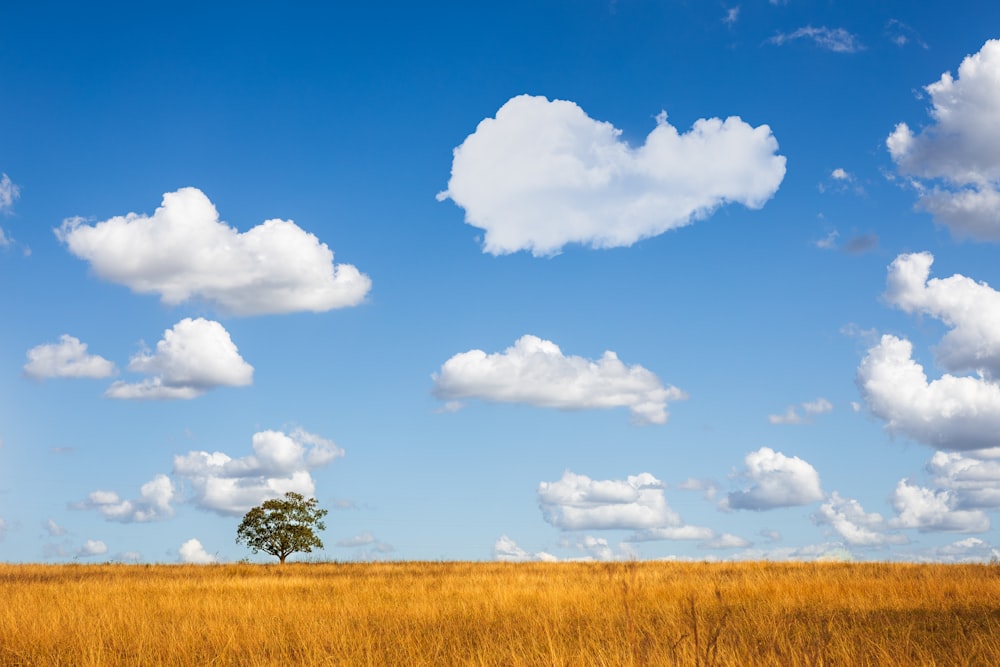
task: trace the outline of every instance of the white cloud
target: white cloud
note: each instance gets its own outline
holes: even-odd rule
[[[24,373],[29,377],[37,379],[54,378],[105,378],[113,375],[117,372],[114,363],[100,356],[87,354],[88,345],[71,335],[63,334],[58,343],[41,344],[27,351],[28,362],[23,367]]]
[[[762,510],[809,504],[822,499],[819,476],[816,470],[807,462],[797,457],[789,457],[765,446],[758,450],[747,454],[745,458],[745,471],[740,475],[752,483],[748,489],[729,493],[720,505],[725,509],[737,509]]]
[[[137,293],[158,293],[164,303],[173,305],[192,300],[204,300],[227,314],[252,315],[306,311],[320,312],[360,304],[371,287],[371,280],[350,264],[335,265],[329,247],[290,221],[270,219],[242,234],[220,220],[214,205],[199,189],[188,187],[164,195],[161,206],[150,216],[135,213],[114,217],[91,226],[76,218],[66,220],[56,233],[72,254],[89,262],[100,278],[125,285]]]
[[[814,518],[817,523],[828,524],[851,546],[880,546],[888,544],[906,544],[909,540],[903,535],[887,533],[888,524],[879,513],[867,513],[857,500],[842,497],[835,491],[820,507]]]
[[[673,526],[651,528],[639,531],[628,537],[627,541],[632,542],[659,541],[666,540],[677,541],[697,540],[708,541],[718,536],[711,528],[689,525],[677,525]]]
[[[1000,550],[981,539],[976,537],[968,537],[950,544],[935,548],[931,553],[931,560],[938,562],[973,563],[994,561],[1000,559]]]
[[[180,562],[192,564],[210,564],[220,562],[217,557],[208,553],[198,539],[192,538],[183,543],[178,549]]]
[[[925,87],[933,102],[930,112],[934,122],[915,135],[906,123],[899,123],[887,139],[886,145],[900,172],[914,177],[920,197],[918,205],[929,211],[937,221],[947,225],[955,236],[1000,241],[1000,127],[995,120],[1000,113],[1000,40],[988,40],[978,53],[966,57],[960,65],[957,79],[947,72],[936,82]]]
[[[105,554],[109,551],[107,545],[102,541],[88,539],[76,552],[76,557],[91,557]]]
[[[905,435],[917,441],[937,447],[954,450],[973,450],[995,446],[1000,428],[1000,386],[982,378],[958,377],[948,374],[929,383],[922,366],[912,359],[912,344],[907,340],[884,334],[879,343],[868,350],[857,371],[857,384],[873,414],[886,422],[886,429],[892,433]]]
[[[184,480],[193,493],[193,500],[199,507],[225,515],[239,516],[265,500],[280,497],[290,490],[310,497],[316,488],[310,471],[324,466],[345,454],[334,442],[298,429],[288,434],[271,430],[255,433],[252,438],[253,454],[235,459],[222,452],[191,451],[187,454],[174,457],[173,474]]]
[[[8,526],[6,519],[0,518],[0,541],[2,541],[5,537]]]
[[[159,474],[140,488],[140,498],[133,500],[122,499],[116,492],[100,490],[92,492],[85,501],[73,504],[73,509],[96,510],[109,520],[126,523],[155,521],[171,517],[174,512],[171,502],[176,498],[174,484],[168,476]]]
[[[123,399],[192,399],[217,386],[245,386],[252,383],[253,367],[244,361],[226,329],[218,322],[202,319],[186,318],[166,331],[162,340],[157,343],[155,352],[144,351],[132,357],[128,366],[129,371],[143,373],[154,376],[140,383],[114,382],[105,393],[107,397]]]
[[[6,248],[10,247],[13,243],[13,239],[6,234],[2,227],[0,229],[0,248]]]
[[[648,473],[630,476],[625,480],[595,480],[566,470],[559,481],[540,483],[537,490],[538,498],[545,520],[553,526],[566,530],[635,529],[677,526],[682,524],[680,517],[668,507],[663,492],[664,484]]]
[[[955,452],[947,452],[937,451],[933,456],[927,467],[934,476],[934,483],[938,486],[953,491],[956,507],[960,509],[977,508],[1000,508],[1000,461],[990,460]]]
[[[915,528],[922,532],[984,532],[990,529],[990,518],[981,510],[963,510],[955,509],[956,498],[951,491],[937,491],[910,484],[904,479],[899,482],[891,497],[891,502],[898,516],[889,523],[894,527]]]
[[[477,349],[455,355],[445,362],[438,373],[433,375],[435,396],[441,399],[460,399],[477,398],[493,402],[519,403],[570,410],[628,407],[633,421],[640,424],[661,424],[667,422],[666,402],[688,398],[684,391],[672,386],[664,387],[655,374],[639,365],[627,366],[620,361],[614,352],[606,351],[599,361],[594,361],[576,356],[565,356],[555,343],[525,334],[502,353],[489,354]]]
[[[50,517],[46,522],[43,523],[43,527],[48,535],[54,537],[59,537],[65,535],[67,531]]]
[[[831,173],[831,178],[841,181],[850,181],[854,179],[847,171],[842,168],[835,168]]]
[[[725,15],[722,20],[722,22],[731,27],[735,25],[739,19],[740,11],[740,6],[736,6],[731,8],[727,8]]]
[[[20,190],[18,186],[14,184],[6,173],[0,174],[0,213],[5,213],[9,211],[20,194]]]
[[[753,544],[744,538],[728,533],[724,533],[715,536],[699,545],[700,548],[711,549],[749,548]]]
[[[784,415],[769,415],[768,419],[771,424],[795,424],[810,423],[810,416],[826,413],[833,410],[833,405],[826,398],[820,397],[814,401],[802,403],[800,406],[788,406]]]
[[[928,252],[899,255],[889,267],[885,297],[888,302],[908,313],[922,313],[940,320],[951,328],[935,351],[935,361],[948,371],[986,371],[991,377],[1000,378],[1000,293],[986,284],[958,274],[943,279],[937,278],[928,280],[934,257]]]
[[[597,248],[629,246],[638,241],[707,217],[720,206],[734,201],[756,210],[775,194],[785,174],[785,157],[775,154],[779,147],[768,126],[752,127],[737,117],[698,120],[689,132],[680,135],[661,112],[655,127],[641,147],[633,148],[621,139],[621,132],[609,123],[593,120],[574,102],[522,95],[505,102],[494,118],[487,118],[455,149],[449,188],[438,195],[438,200],[451,199],[465,211],[467,224],[485,230],[484,251],[497,255],[529,250],[536,256],[555,255],[567,244],[577,243]]]
[[[492,551],[494,560],[510,562],[523,562],[534,561],[553,562],[558,560],[554,555],[544,552],[530,553],[522,548],[512,539],[506,535],[502,535],[495,543]]]
[[[908,25],[896,19],[890,19],[885,26],[885,35],[896,46],[903,47],[908,44],[913,43],[926,50],[929,46],[915,29]]]
[[[789,42],[801,39],[808,39],[821,48],[838,53],[850,53],[865,50],[858,37],[842,28],[833,29],[822,27],[805,26],[790,33],[780,33],[771,38],[769,42],[779,46]]]

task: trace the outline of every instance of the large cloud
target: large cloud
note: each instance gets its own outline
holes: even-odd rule
[[[912,359],[912,343],[889,334],[883,335],[879,343],[868,350],[857,371],[857,384],[873,414],[885,421],[886,428],[892,433],[902,434],[922,443],[949,450],[975,450],[993,447],[1000,443],[1000,386],[983,378],[954,376],[948,373],[930,383],[922,366]]]
[[[87,345],[71,335],[63,334],[58,343],[42,344],[27,351],[28,362],[22,367],[26,376],[37,379],[56,378],[105,378],[113,375],[117,372],[114,363],[100,356],[87,354]]]
[[[639,365],[627,366],[619,360],[614,352],[606,351],[599,361],[594,361],[576,356],[565,356],[555,343],[526,334],[503,352],[488,354],[479,349],[457,354],[446,361],[433,377],[435,396],[447,400],[476,398],[494,402],[519,403],[569,410],[628,407],[634,422],[642,424],[661,424],[667,422],[666,402],[688,398],[684,391],[672,386],[664,387],[655,374]]]
[[[91,226],[77,218],[66,220],[56,234],[73,254],[89,262],[98,277],[128,286],[134,292],[159,294],[164,302],[172,305],[196,299],[204,300],[228,314],[247,315],[309,311],[319,312],[359,304],[370,289],[371,280],[350,264],[335,265],[329,247],[290,221],[272,219],[242,233],[222,222],[213,204],[200,190],[188,187],[164,195],[161,206],[150,216],[135,213],[114,217]]]
[[[959,67],[957,79],[947,72],[936,82],[925,87],[932,101],[931,115],[934,122],[915,134],[906,123],[899,123],[887,139],[887,146],[901,173],[914,177],[920,196],[919,205],[930,212],[936,220],[949,226],[955,235],[985,240],[1000,240],[1000,123],[996,122],[1000,114],[1000,40],[988,40],[978,53],[966,57]]]
[[[238,516],[267,499],[276,498],[290,491],[312,496],[316,486],[309,471],[322,467],[345,454],[334,442],[298,429],[288,434],[271,430],[255,433],[252,438],[253,454],[235,459],[222,452],[192,451],[174,458],[173,474],[185,481],[193,493],[193,500],[198,506],[221,514]]]
[[[186,318],[164,332],[164,338],[157,343],[155,352],[143,351],[131,358],[127,370],[154,376],[140,383],[115,382],[106,392],[107,397],[123,399],[192,399],[217,386],[245,386],[252,383],[253,369],[240,355],[228,332],[220,323],[211,320]]]
[[[745,458],[745,469],[742,476],[751,482],[751,486],[744,490],[732,492],[723,500],[722,507],[730,509],[765,510],[783,507],[805,505],[821,500],[823,496],[817,471],[807,462],[797,457],[789,457],[768,447],[763,447],[758,450],[747,454]]]
[[[776,154],[778,144],[767,125],[754,128],[737,117],[698,120],[689,132],[681,134],[667,122],[665,113],[659,114],[655,128],[640,147],[629,147],[612,124],[592,119],[574,102],[524,95],[512,98],[497,111],[495,118],[486,118],[455,150],[449,187],[437,197],[451,199],[466,211],[466,223],[485,230],[484,251],[499,255],[527,249],[537,256],[554,255],[571,242],[602,248],[625,246],[706,217],[723,204],[734,202],[758,209],[776,192],[785,174],[785,157]]]
[[[994,378],[1000,378],[1000,293],[986,284],[958,274],[943,279],[937,278],[928,280],[934,258],[930,252],[899,255],[889,267],[885,297],[889,302],[907,312],[927,314],[940,320],[952,328],[934,352],[938,364],[950,371],[984,371]]]
[[[175,500],[175,486],[167,475],[159,474],[140,488],[140,498],[132,500],[122,499],[117,492],[100,490],[92,492],[85,501],[70,505],[75,509],[84,509],[95,510],[109,520],[125,523],[157,521],[171,517],[175,513],[170,503]]]

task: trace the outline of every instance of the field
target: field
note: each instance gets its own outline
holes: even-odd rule
[[[396,563],[289,563],[285,565],[0,565],[0,665],[498,665],[1000,665],[1000,566],[818,563],[494,563],[400,562]]]

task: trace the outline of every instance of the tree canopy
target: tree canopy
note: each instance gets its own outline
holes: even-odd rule
[[[307,499],[299,493],[289,492],[282,498],[268,500],[247,512],[237,530],[236,542],[245,544],[255,553],[262,551],[279,558],[279,562],[283,563],[290,554],[298,552],[311,552],[313,548],[322,548],[323,544],[315,532],[326,528],[322,518],[329,512],[318,507],[318,501],[314,498]]]

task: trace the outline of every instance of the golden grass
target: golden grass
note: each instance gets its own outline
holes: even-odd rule
[[[291,563],[284,565],[0,565],[0,665],[405,665],[588,665],[825,665],[1000,665],[1000,565],[948,565],[793,563],[675,563],[653,562],[520,564],[399,562],[395,563]]]

